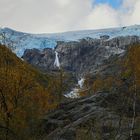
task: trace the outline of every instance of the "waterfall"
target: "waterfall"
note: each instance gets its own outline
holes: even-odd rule
[[[79,98],[80,97],[79,92],[83,90],[83,88],[85,80],[84,78],[80,78],[82,79],[78,80],[78,83],[77,83],[75,88],[71,89],[73,90],[68,93],[64,95],[65,97],[70,98]]]
[[[83,87],[85,80],[86,79],[82,78],[78,81],[78,85],[81,87],[79,88],[83,88]]]
[[[55,57],[54,66],[58,67],[60,70],[60,63],[58,55],[58,53],[59,52],[55,51]]]

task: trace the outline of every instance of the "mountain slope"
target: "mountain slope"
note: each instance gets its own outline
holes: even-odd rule
[[[76,41],[76,37],[70,41],[63,37],[63,34],[49,36],[49,35],[36,35],[26,34],[28,38],[24,38],[23,33],[18,32],[14,33],[10,33],[11,37],[4,36],[2,43],[9,44],[9,46],[13,51],[18,50],[16,53],[21,51],[23,54],[23,61],[15,55],[8,49],[1,45],[0,48],[0,66],[0,81],[1,105],[2,109],[0,117],[0,127],[3,131],[0,135],[0,139],[9,137],[13,139],[16,139],[10,131],[7,137],[7,132],[1,128],[1,124],[7,129],[14,130],[19,137],[25,139],[31,138],[29,139],[70,140],[91,140],[96,139],[103,140],[121,140],[140,139],[140,100],[139,93],[140,86],[139,82],[140,76],[140,66],[139,62],[140,58],[140,45],[133,46],[133,44],[140,44],[139,30],[139,26],[132,26],[130,27],[96,31],[92,31],[91,36],[88,30],[86,34],[88,37],[82,34],[87,31],[80,32],[80,35],[76,35],[80,40]],[[79,89],[78,94],[85,97],[67,102],[60,97],[66,92],[70,91],[66,89],[65,84],[68,84],[70,88],[74,85],[75,87],[74,89]],[[25,60],[37,68],[44,71],[47,75],[41,73],[27,64]],[[42,118],[42,114],[57,106],[57,109],[56,109]],[[65,34],[70,40],[75,34],[79,34],[78,32],[71,32],[70,35]],[[46,40],[52,48],[46,48],[48,47],[45,42],[41,48],[41,44],[45,37]],[[41,124],[36,127],[36,120],[41,119]],[[20,99],[17,104],[17,96],[18,98],[20,93]],[[58,101],[64,101],[59,105],[57,105]],[[75,86],[73,80],[73,79],[78,82]],[[98,38],[89,38],[94,36],[98,35]],[[25,122],[20,126],[19,122]],[[32,41],[31,45],[27,40]],[[11,42],[11,38],[16,42]],[[79,82],[83,81],[82,86]],[[121,30],[124,36],[121,36]],[[60,39],[56,39],[59,35]],[[68,72],[71,74],[69,78]],[[10,125],[6,122],[10,121]],[[12,43],[18,46],[15,46],[10,43]],[[18,36],[22,38],[17,39]],[[68,78],[64,79],[66,75]],[[6,94],[5,98],[2,97]],[[36,40],[32,40],[33,37]],[[116,34],[117,36],[112,36]]]
[[[128,105],[127,104],[123,105],[125,96],[119,93],[113,93],[101,92],[94,95],[79,99],[75,101],[65,103],[60,106],[60,108],[51,113],[44,117],[42,121],[42,136],[45,140],[49,139],[50,140],[57,140],[55,139],[62,140],[97,140],[97,139],[101,140],[105,139],[106,140],[112,140],[116,139],[123,140],[130,140],[131,123],[131,119],[132,119],[130,116],[131,112]],[[137,110],[137,123],[135,123],[135,133],[133,137],[134,140],[139,140],[140,136],[139,117],[139,113]]]
[[[94,80],[91,86],[94,90],[90,93],[91,95],[73,101],[67,102],[60,104],[59,109],[55,110],[43,118],[42,123],[42,135],[45,140],[49,139],[50,140],[95,140],[139,140],[140,138],[140,108],[139,110],[140,104],[140,62],[139,64],[140,56],[140,45],[138,44],[129,48],[125,56],[126,57],[121,58],[118,62],[112,60],[114,65],[118,65],[115,69],[116,71],[115,73],[107,71],[109,73],[104,74],[100,72],[95,76],[97,76]],[[113,65],[110,65],[110,69],[114,69]]]
[[[0,45],[0,109],[1,107],[0,116],[0,139],[6,140],[7,139],[13,140],[17,139],[18,140],[22,138],[23,140],[26,139],[34,139],[36,134],[35,133],[35,126],[36,128],[40,118],[44,112],[47,112],[56,107],[57,103],[57,100],[54,101],[53,98],[57,99],[57,96],[51,94],[54,89],[54,85],[53,87],[49,84],[53,81],[53,77],[49,76],[50,75],[43,74],[28,64],[24,62],[14,54],[11,51],[11,50],[2,45]]]
[[[91,75],[95,75],[100,72],[105,73],[102,71],[108,71],[109,63],[113,60],[124,56],[129,46],[136,43],[140,43],[140,26],[136,25],[132,26],[120,28],[106,29],[100,30],[80,31],[70,32],[55,34],[30,34],[19,32],[17,32],[7,28],[1,29],[1,34],[5,36],[1,37],[3,43],[8,45],[17,55],[21,57],[26,61],[37,68],[46,72],[59,72],[59,70],[63,70],[63,71],[72,73],[76,79],[75,84],[81,79],[85,79],[86,75],[90,74]],[[73,89],[70,93],[74,93],[76,91],[74,86]]]

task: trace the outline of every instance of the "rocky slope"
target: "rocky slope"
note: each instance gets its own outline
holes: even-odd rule
[[[48,140],[46,139],[53,140],[129,140],[130,138],[129,136],[131,128],[131,120],[130,116],[131,112],[126,112],[126,116],[124,110],[128,107],[122,103],[124,103],[123,98],[119,93],[115,94],[110,94],[105,92],[101,92],[94,95],[76,100],[66,103],[61,104],[59,108],[46,116],[43,120],[42,123],[42,134],[43,140]],[[136,134],[135,135],[134,140],[139,140],[140,136],[140,135]],[[139,130],[139,124],[137,123],[135,127],[135,131]],[[118,107],[123,110],[117,112]]]

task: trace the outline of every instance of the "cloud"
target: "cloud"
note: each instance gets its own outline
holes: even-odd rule
[[[85,20],[85,28],[90,28],[88,29],[95,28],[102,28],[111,27],[115,27],[119,25],[118,14],[118,12],[113,9],[113,8],[106,4],[102,4],[95,6]]]
[[[140,0],[124,0],[122,9],[122,13],[121,20],[122,24],[129,25],[136,24],[140,24],[140,17],[139,10],[140,4]]]
[[[94,4],[94,0],[2,0],[4,1],[0,1],[0,25],[7,26],[21,31],[41,33],[46,32],[59,32],[71,30],[80,30],[89,29],[106,28],[111,27],[128,25],[135,24],[140,24],[140,16],[139,14],[140,0],[122,0],[122,6],[116,9],[105,3],[103,4]]]
[[[90,0],[3,0],[5,1],[0,1],[0,21],[2,25],[6,26],[10,26],[17,29],[29,31],[34,32],[54,32],[67,30],[78,29],[79,22],[83,18],[88,15],[92,5],[91,4]]]
[[[107,4],[99,4],[94,6],[91,12],[87,17],[85,24],[85,28],[90,28],[88,29],[95,28],[106,28],[110,27],[125,26],[129,25],[140,24],[140,13],[139,15],[140,0],[122,0],[122,4],[119,8],[115,9],[109,5]]]

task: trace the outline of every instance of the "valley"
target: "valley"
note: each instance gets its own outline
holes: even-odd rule
[[[49,34],[32,34],[20,32],[7,28],[0,28],[0,35],[0,102],[1,109],[0,118],[0,139],[9,140],[62,140],[140,140],[140,134],[140,70],[140,25],[134,25],[132,26],[97,30],[75,31],[63,33]],[[23,124],[19,125],[21,121]]]

